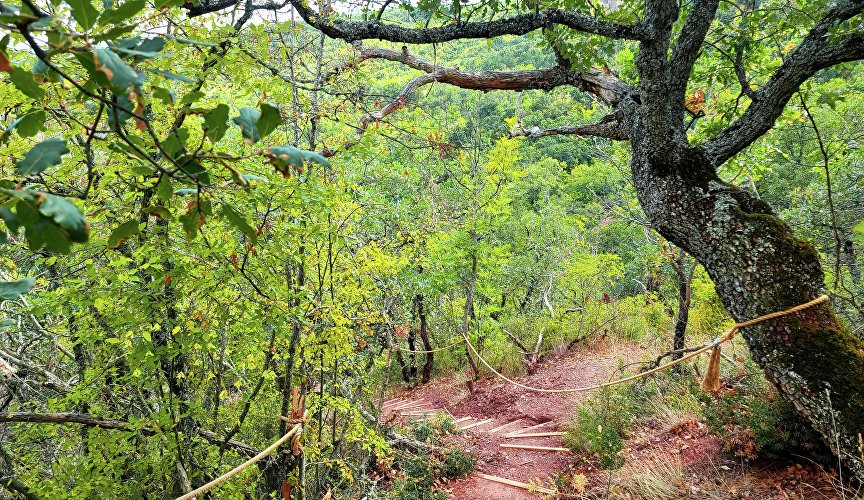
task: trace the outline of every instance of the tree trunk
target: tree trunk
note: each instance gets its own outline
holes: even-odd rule
[[[707,270],[723,303],[735,319],[739,321],[786,309],[813,299],[822,294],[823,274],[817,253],[810,244],[795,238],[789,227],[775,216],[768,205],[734,186],[722,182],[715,173],[715,168],[701,149],[670,141],[662,147],[650,147],[656,142],[635,136],[632,141],[634,147],[631,166],[639,199],[652,224],[662,235],[694,256]],[[775,319],[744,329],[742,333],[753,358],[780,392],[822,437],[848,469],[864,480],[864,468],[858,447],[858,434],[864,432],[864,343],[840,323],[829,305],[825,303],[799,313]]]
[[[858,285],[861,281],[861,272],[857,262],[857,258],[855,254],[854,243],[851,239],[846,239],[843,247],[844,259],[852,280],[853,284]]]
[[[691,287],[695,263],[688,268],[687,264],[688,260],[685,253],[681,251],[673,265],[676,272],[678,287],[678,312],[675,320],[673,342],[673,351],[680,351],[684,349],[685,342],[686,330],[688,323],[691,300]],[[672,356],[673,361],[679,359],[683,356],[683,352],[675,352]]]
[[[424,296],[418,293],[415,297],[415,301],[417,309],[417,313],[420,325],[420,336],[425,352],[426,350],[425,360],[422,372],[422,383],[428,383],[431,378],[431,374],[434,363],[434,356],[433,349],[428,336],[428,331],[427,318],[424,306]]]
[[[470,326],[475,319],[474,300],[477,272],[477,258],[476,253],[472,250],[471,257],[471,269],[467,277],[465,302],[463,312],[463,318],[462,333],[468,339],[470,332]],[[470,392],[474,393],[474,387],[473,382],[478,379],[480,373],[477,365],[470,353],[467,344],[465,350],[466,358],[471,369],[471,374],[472,378],[468,380],[467,384]],[[472,240],[476,246],[478,240],[477,236],[472,233]]]

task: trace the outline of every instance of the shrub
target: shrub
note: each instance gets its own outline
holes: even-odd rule
[[[808,455],[818,461],[824,460],[828,455],[817,435],[806,425],[749,359],[745,366],[749,372],[737,379],[726,379],[724,387],[717,395],[700,393],[705,419],[721,437],[726,451],[742,459],[751,460],[760,455],[769,458],[776,458],[795,453]]]
[[[565,438],[565,444],[574,451],[588,452],[597,460],[600,467],[606,469],[617,469],[623,465],[624,460],[620,453],[624,445],[624,439],[633,421],[635,415],[641,406],[641,401],[633,387],[629,385],[621,385],[611,388],[605,388],[580,406],[573,421],[569,424]]]
[[[476,459],[471,455],[451,446],[439,454],[418,453],[420,454],[400,453],[392,465],[398,472],[387,498],[413,500],[443,500],[447,497],[443,492],[434,490],[436,481],[443,478],[454,478],[471,472],[474,468]],[[431,419],[409,420],[408,434],[421,441],[432,443],[438,446],[446,446],[448,435],[459,433],[458,429],[450,418],[444,415],[439,415]]]

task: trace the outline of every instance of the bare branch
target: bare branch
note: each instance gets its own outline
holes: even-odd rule
[[[612,73],[597,69],[583,74],[568,71],[561,67],[536,70],[484,71],[476,72],[440,66],[410,54],[405,46],[402,51],[378,48],[366,48],[358,44],[360,55],[358,64],[371,59],[382,59],[397,62],[427,73],[414,79],[390,102],[377,111],[367,113],[362,116],[356,130],[358,136],[363,134],[370,124],[378,122],[405,106],[411,95],[422,86],[438,82],[466,89],[487,91],[496,90],[506,90],[519,91],[536,89],[549,90],[559,86],[574,85],[597,96],[599,100],[614,106],[628,93],[633,92],[633,88],[622,82]],[[614,122],[577,127],[562,127],[558,133],[574,135],[591,135],[620,140],[628,138],[626,132]],[[351,141],[342,147],[349,147],[356,143]],[[539,135],[554,135],[551,131]],[[513,134],[530,136],[530,134]]]
[[[22,357],[18,357],[12,353],[0,348],[0,355],[4,365],[16,366],[25,371],[33,374],[42,376],[45,380],[42,385],[61,394],[66,394],[71,391],[70,387],[55,374],[45,369],[33,362]]]
[[[719,4],[719,0],[694,0],[687,18],[676,43],[670,60],[672,93],[671,97],[676,102],[683,103],[690,74],[695,63],[701,53],[701,48],[715,15]]]
[[[631,26],[602,21],[588,15],[561,9],[552,9],[495,20],[474,22],[457,22],[433,28],[409,28],[381,22],[377,19],[359,22],[354,22],[337,19],[333,20],[313,11],[304,0],[291,0],[291,4],[305,21],[331,38],[340,39],[350,42],[369,39],[377,39],[400,43],[417,44],[437,43],[461,39],[474,39],[491,38],[504,35],[523,35],[542,28],[549,28],[556,25],[565,26],[578,31],[618,39],[629,39],[638,40],[644,38],[644,33],[640,26]]]
[[[535,127],[527,130],[517,125],[510,133],[510,137],[529,137],[533,138],[556,135],[590,136],[599,137],[620,141],[629,140],[629,135],[626,129],[615,120],[603,121],[598,123],[575,126],[564,126],[542,129]]]
[[[584,73],[571,72],[562,66],[537,70],[497,71],[469,71],[453,68],[443,67],[412,55],[404,47],[402,51],[377,48],[360,47],[360,62],[370,59],[383,59],[401,63],[413,68],[435,75],[435,81],[466,89],[481,90],[507,90],[518,91],[535,89],[540,90],[550,90],[559,86],[572,85],[592,94],[602,102],[615,107],[626,95],[634,92],[633,87],[623,82],[613,73],[599,69],[593,69]]]
[[[811,30],[798,47],[793,50],[785,61],[764,86],[753,93],[753,102],[741,116],[711,140],[704,144],[704,148],[716,167],[747,147],[771,128],[791,98],[804,82],[820,70],[840,63],[864,59],[864,32],[858,31],[835,41],[829,38],[829,29],[864,11],[864,0],[846,0],[831,9]]]
[[[136,428],[128,422],[118,420],[98,418],[92,415],[80,413],[43,413],[21,412],[12,412],[0,415],[0,422],[31,423],[60,424],[67,424],[71,423],[111,430],[118,430],[130,432],[139,432],[145,435],[153,435],[157,433],[156,429],[142,428]],[[227,445],[245,455],[254,456],[258,454],[260,450],[235,440],[228,440]],[[198,429],[197,434],[212,444],[221,445],[225,442],[223,437],[219,437],[216,433],[202,429]]]

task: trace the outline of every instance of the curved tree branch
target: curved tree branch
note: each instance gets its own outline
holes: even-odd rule
[[[310,9],[304,0],[290,0],[293,7],[306,22],[330,37],[351,42],[368,39],[377,39],[400,43],[417,44],[437,43],[461,39],[471,39],[490,38],[505,35],[523,35],[539,29],[560,25],[585,33],[594,34],[616,39],[627,39],[638,40],[646,38],[646,34],[640,25],[632,26],[602,21],[588,15],[562,9],[552,9],[495,20],[472,22],[456,22],[432,28],[409,28],[381,22],[377,19],[373,20],[353,22],[340,19],[333,20]]]
[[[496,90],[518,91],[539,89],[547,90],[566,85],[573,85],[593,94],[604,103],[614,106],[627,94],[633,92],[633,88],[620,80],[612,73],[597,69],[584,73],[570,72],[560,66],[537,70],[491,71],[476,72],[441,66],[410,54],[405,46],[402,51],[379,48],[367,48],[357,45],[361,55],[357,64],[370,59],[382,59],[401,63],[407,66],[428,73],[414,79],[390,102],[377,111],[367,113],[362,116],[356,132],[358,136],[364,133],[370,124],[378,122],[405,106],[411,95],[422,86],[438,82],[466,89],[487,91]],[[580,135],[590,135],[625,141],[627,134],[616,121],[604,119],[602,123],[575,127],[560,127],[557,132],[550,130],[533,135],[524,131],[515,135],[534,136],[559,134]]]
[[[634,88],[622,81],[613,73],[596,68],[583,73],[569,71],[562,66],[536,70],[490,71],[468,71],[457,68],[443,67],[410,54],[406,47],[401,51],[378,48],[367,48],[360,46],[360,62],[371,59],[383,59],[400,63],[435,76],[435,81],[466,89],[487,91],[492,90],[550,90],[559,86],[572,85],[592,94],[602,102],[614,107],[627,95],[635,92]]]
[[[692,69],[701,53],[701,48],[719,6],[719,0],[694,0],[689,13],[675,45],[670,60],[672,95],[673,102],[680,103],[683,108],[687,86]],[[682,109],[680,115],[684,114]]]
[[[619,124],[614,118],[607,120],[607,119],[595,124],[589,124],[574,126],[564,126],[542,129],[538,127],[534,127],[530,129],[525,129],[520,126],[514,127],[510,133],[510,137],[524,137],[535,138],[547,136],[558,135],[589,136],[600,137],[620,141],[629,140],[629,135],[626,129]]]
[[[838,24],[860,14],[864,9],[864,0],[846,0],[836,6],[818,22],[778,69],[766,84],[752,94],[754,101],[740,117],[703,146],[713,164],[717,167],[744,149],[770,129],[789,101],[802,84],[820,70],[841,63],[864,59],[864,31],[857,31],[835,41],[830,39],[829,30]]]

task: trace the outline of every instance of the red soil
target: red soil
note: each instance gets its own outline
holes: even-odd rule
[[[624,451],[627,465],[610,476],[606,471],[600,471],[588,457],[567,453],[500,448],[501,443],[563,447],[562,436],[512,439],[504,436],[508,433],[520,431],[539,424],[546,424],[529,432],[562,431],[573,416],[576,408],[590,393],[539,393],[515,386],[493,376],[476,382],[473,395],[456,377],[437,379],[427,384],[395,393],[391,397],[405,402],[422,401],[426,410],[446,410],[455,419],[473,417],[456,425],[463,427],[489,419],[488,423],[470,428],[458,438],[461,445],[477,457],[476,473],[442,486],[452,498],[460,500],[524,500],[541,498],[540,494],[481,478],[478,473],[554,488],[554,476],[574,470],[588,477],[587,498],[639,498],[622,486],[630,472],[628,466],[663,461],[681,463],[681,475],[675,498],[708,499],[839,498],[835,476],[814,465],[766,462],[743,464],[724,456],[720,439],[707,431],[705,424],[686,418],[674,424],[656,422],[635,430],[629,438]],[[618,366],[639,360],[645,353],[639,346],[598,342],[565,354],[544,359],[534,374],[516,378],[521,383],[540,388],[556,388],[589,386],[619,377]],[[420,417],[402,415],[415,409],[389,411],[385,407],[383,419],[392,423]]]
[[[539,393],[515,386],[495,377],[477,381],[474,394],[470,394],[464,384],[451,377],[434,380],[428,384],[392,395],[407,401],[423,399],[429,409],[446,409],[455,419],[470,416],[472,420],[457,424],[461,427],[490,418],[495,419],[486,424],[468,429],[463,435],[466,445],[477,457],[476,471],[526,483],[549,484],[550,478],[560,471],[567,471],[571,464],[575,467],[583,461],[580,457],[567,453],[500,448],[499,444],[505,443],[554,447],[563,447],[561,436],[512,439],[505,438],[505,434],[543,423],[543,427],[530,431],[535,432],[562,431],[573,415],[577,403],[585,399],[589,393]],[[606,344],[584,347],[578,352],[544,359],[534,374],[518,378],[519,382],[533,387],[554,388],[590,386],[617,377],[616,370],[620,363],[629,363],[639,358],[638,348],[629,346],[612,349]],[[451,482],[448,486],[452,498],[478,500],[491,499],[537,499],[538,495],[518,488],[486,480],[472,474],[466,478]],[[512,422],[509,426],[491,434],[487,431]],[[389,418],[396,417],[406,421],[409,417],[401,417],[390,412]]]

